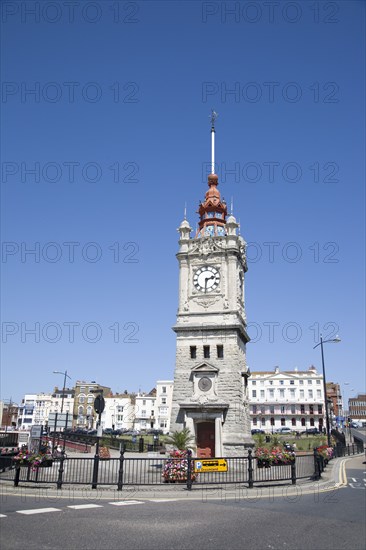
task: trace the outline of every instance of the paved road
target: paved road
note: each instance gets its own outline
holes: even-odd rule
[[[332,491],[322,491],[303,486],[297,488],[298,493],[292,493],[292,488],[288,486],[278,491],[271,489],[262,489],[260,494],[244,489],[233,494],[209,490],[192,496],[195,500],[183,499],[176,493],[164,500],[147,492],[145,499],[124,494],[106,495],[104,499],[94,493],[92,498],[67,494],[45,497],[33,490],[29,497],[26,489],[20,496],[4,495],[1,509],[1,550],[30,549],[104,549],[159,550],[195,548],[215,550],[253,548],[257,550],[298,549],[365,550],[365,505],[366,465],[362,456],[347,460],[347,481],[344,486]]]

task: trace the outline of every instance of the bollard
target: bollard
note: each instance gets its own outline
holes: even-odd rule
[[[139,453],[143,453],[144,451],[144,439],[145,438],[141,437],[139,439]]]
[[[64,447],[61,452],[60,462],[60,466],[58,472],[57,489],[62,489],[62,481],[64,469],[65,451]]]
[[[97,489],[98,475],[99,465],[99,461],[100,459],[99,454],[95,454],[94,459],[93,470],[92,485],[92,489]]]
[[[253,462],[252,451],[250,448],[248,451],[248,483],[249,488],[253,488]]]
[[[192,488],[192,451],[188,449],[187,450],[187,490],[191,490]]]
[[[17,487],[18,487],[19,483],[20,473],[20,464],[17,463],[15,469],[14,486]]]
[[[118,480],[117,491],[121,491],[123,487],[123,483],[124,463],[124,453],[125,451],[123,443],[121,443],[120,450],[119,465]]]
[[[296,458],[294,455],[294,459],[295,460],[291,461],[291,479],[292,485],[296,485]]]

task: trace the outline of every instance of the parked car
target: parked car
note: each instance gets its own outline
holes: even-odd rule
[[[265,434],[265,431],[260,429],[252,429],[251,432],[252,435],[257,434]]]
[[[107,428],[103,429],[103,434],[108,435],[112,435],[113,431],[113,429],[111,428]]]
[[[276,428],[276,433],[283,434],[289,434],[293,431],[288,427],[281,427],[277,429]]]
[[[308,428],[306,429],[306,433],[309,434],[315,435],[320,434],[320,430],[319,432],[318,428],[312,427],[313,428]]]

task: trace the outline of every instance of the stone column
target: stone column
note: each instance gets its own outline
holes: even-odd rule
[[[221,415],[215,417],[215,456],[217,457],[221,457],[222,455],[222,426]]]

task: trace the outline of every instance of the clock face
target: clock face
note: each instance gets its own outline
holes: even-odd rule
[[[204,266],[196,270],[193,278],[193,282],[196,289],[208,293],[214,291],[218,287],[220,280],[220,275],[218,271],[215,267],[209,266]]]
[[[201,377],[198,383],[199,390],[204,391],[204,392],[209,391],[212,386],[212,382],[210,378],[206,377]]]

